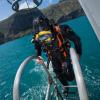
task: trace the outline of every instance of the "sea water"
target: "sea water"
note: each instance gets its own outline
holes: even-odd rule
[[[80,36],[82,44],[82,54],[80,62],[84,78],[89,95],[90,100],[99,100],[100,92],[100,44],[95,35],[93,30],[86,17],[85,16],[69,21],[63,24],[67,24]],[[36,53],[33,45],[31,42],[32,36],[32,34],[31,34],[24,37],[4,44],[0,46],[0,100],[11,100],[13,99],[12,95],[13,89],[13,84],[16,73],[22,61],[27,57]],[[20,92],[21,100],[42,100],[40,99],[44,100],[44,96],[46,92],[47,82],[46,74],[42,66],[33,61],[31,61],[25,68],[25,69],[21,78],[20,88]]]

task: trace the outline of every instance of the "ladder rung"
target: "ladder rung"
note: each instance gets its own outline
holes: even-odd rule
[[[77,97],[67,97],[67,99],[74,99],[75,100],[75,99],[79,100],[79,98]]]
[[[75,85],[71,85],[67,86],[64,86],[65,89],[67,87],[72,88],[77,88],[77,86]]]

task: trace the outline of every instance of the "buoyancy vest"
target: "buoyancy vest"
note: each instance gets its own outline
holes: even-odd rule
[[[39,32],[37,35],[36,33],[36,38],[35,39],[40,41],[41,42],[51,42],[52,40],[52,32],[50,31],[43,31]]]
[[[38,40],[43,43],[44,42],[49,42],[49,43],[55,38],[51,37],[53,36],[51,31],[42,31],[37,34],[36,35],[35,40]],[[55,37],[57,41],[57,46],[58,44],[57,48],[58,47],[61,53],[63,53],[64,57],[66,58],[68,54],[67,50],[66,50],[64,45],[63,47],[64,39],[64,38],[60,30],[59,31],[58,33],[57,31],[56,37]],[[55,34],[54,32],[53,34]],[[49,50],[48,49],[48,51],[49,51]]]

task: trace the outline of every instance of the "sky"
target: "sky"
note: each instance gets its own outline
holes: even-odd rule
[[[1,21],[7,18],[15,12],[13,11],[11,5],[6,1],[8,0],[0,0],[0,21]],[[57,3],[59,0],[43,0],[43,2],[40,7],[40,8],[44,8],[51,4]],[[22,0],[20,3],[20,9],[27,8],[27,3],[26,5],[25,0]],[[29,4],[30,8],[31,8],[36,5],[34,4],[33,4],[32,0],[27,0]]]

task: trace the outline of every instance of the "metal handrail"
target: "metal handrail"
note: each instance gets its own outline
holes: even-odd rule
[[[19,68],[16,74],[13,87],[13,100],[20,100],[19,89],[21,77],[23,71],[25,67],[32,59],[36,59],[37,58],[33,56],[29,56],[31,57],[26,58],[22,63]],[[58,90],[57,86],[53,80],[47,68],[47,67],[44,62],[42,58],[40,59],[43,61],[42,66],[43,66],[45,71],[46,71],[48,78],[48,85],[46,95],[45,100],[49,100],[50,92],[51,85],[54,84],[54,85],[59,93],[60,93]],[[61,95],[60,96],[61,98]]]
[[[89,100],[88,95],[85,84],[82,73],[80,65],[78,59],[77,55],[74,49],[72,48],[70,48],[70,54],[73,66],[73,68],[75,75],[77,85],[79,94],[80,100]]]
[[[88,94],[86,88],[85,83],[83,79],[82,73],[79,62],[77,56],[77,55],[74,49],[72,47],[70,50],[71,59],[72,59],[73,68],[75,75],[76,81],[79,94],[79,96],[80,100],[90,100],[88,98]],[[37,59],[33,56],[29,56],[31,57],[26,58],[22,63],[19,68],[15,77],[13,88],[13,100],[20,100],[19,89],[20,81],[22,73],[25,67],[32,59]],[[47,68],[45,67],[47,67],[44,62],[44,60],[42,64],[48,76],[48,85],[47,92],[45,100],[48,100],[49,98],[51,84],[50,79],[54,85],[55,87],[56,85],[54,81],[53,81],[51,76]],[[76,87],[76,86],[72,86],[75,87]]]
[[[19,68],[16,74],[13,87],[13,100],[20,100],[19,90],[19,86],[22,73],[25,67],[29,62],[30,61],[36,57],[33,56],[29,56],[31,57],[26,58],[22,63]]]

